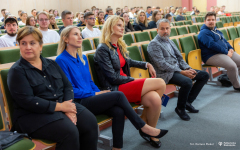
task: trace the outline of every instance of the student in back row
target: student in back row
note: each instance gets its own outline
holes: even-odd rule
[[[144,30],[149,29],[148,24],[146,13],[142,10],[140,10],[137,15],[136,22],[134,23],[134,27],[135,31],[140,31]]]
[[[39,26],[39,29],[43,35],[43,43],[55,43],[59,42],[60,38],[59,34],[57,32],[53,30],[49,30],[48,28],[50,23],[49,18],[49,14],[44,11],[43,11],[39,13],[37,17]]]
[[[83,38],[98,37],[101,35],[101,31],[97,28],[93,28],[95,25],[95,21],[96,17],[95,19],[93,12],[86,12],[84,15],[84,19],[86,24],[86,28],[85,26],[84,30],[82,30],[82,34]]]
[[[0,48],[7,47],[17,46],[16,38],[17,36],[18,25],[17,18],[15,16],[11,15],[10,15],[5,19],[4,26],[7,32],[7,34],[0,37]]]
[[[62,23],[63,21],[63,26],[59,28],[59,36],[61,34],[62,30],[66,27],[70,25],[73,25],[73,16],[71,11],[65,10],[61,13]]]

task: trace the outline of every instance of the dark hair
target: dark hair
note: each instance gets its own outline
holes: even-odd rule
[[[198,10],[194,11],[197,13],[200,13],[200,11]]]
[[[37,9],[32,9],[31,12],[35,11]]]
[[[1,13],[3,11],[6,11],[6,9],[1,9]]]
[[[128,14],[128,12],[124,12],[120,15],[122,18],[125,13]]]
[[[147,10],[149,8],[151,8],[151,6],[147,6]]]
[[[103,11],[99,11],[98,14],[98,16],[101,14],[99,13],[103,13],[104,15],[104,12]],[[101,21],[99,17],[98,17],[98,23],[101,24]],[[104,19],[104,18],[103,17],[103,19]]]
[[[84,15],[84,20],[87,19],[88,16],[94,15],[94,13],[92,12],[86,12]]]
[[[205,19],[206,21],[207,17],[212,16],[214,16],[216,20],[216,13],[214,12],[209,12],[205,15]]]
[[[20,12],[22,12],[22,10],[18,10],[18,14]]]
[[[72,12],[67,10],[64,10],[61,14],[61,18],[64,19],[66,18],[64,17],[68,14],[72,14]],[[54,13],[54,12],[53,11],[53,13]]]
[[[113,10],[112,8],[108,8],[107,7],[106,12],[110,13],[109,12]]]
[[[169,17],[173,17],[169,14],[167,14],[166,17],[167,20]]]
[[[33,16],[28,16],[26,22],[26,26],[30,26],[30,19],[35,17]],[[37,27],[36,23],[34,27],[36,27],[37,29]]]
[[[136,8],[133,7],[129,10],[132,10]]]
[[[158,7],[157,5],[156,9],[160,9],[159,5]]]

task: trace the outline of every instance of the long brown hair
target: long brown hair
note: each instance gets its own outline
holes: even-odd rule
[[[49,21],[53,16],[54,18],[55,20],[55,18],[54,14],[49,14]],[[55,29],[59,29],[57,25],[56,20],[54,26]],[[52,24],[50,22],[48,29],[53,29],[52,26]]]
[[[35,20],[34,16],[28,16],[26,22],[26,26],[31,26],[30,23],[30,19],[33,18]],[[36,22],[34,27],[38,28],[37,27]]]

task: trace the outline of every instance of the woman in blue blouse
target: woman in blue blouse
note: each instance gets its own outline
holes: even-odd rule
[[[108,90],[100,91],[91,79],[91,76],[89,71],[88,62],[86,56],[82,54],[81,48],[82,44],[82,39],[80,31],[76,26],[68,26],[62,31],[59,44],[58,51],[58,55],[59,55],[56,59],[56,61],[60,66],[72,84],[74,92],[74,97],[75,101],[81,104],[91,111],[94,115],[101,114],[106,114],[113,117],[112,127],[113,139],[113,149],[121,149],[123,146],[123,133],[125,116],[127,116],[136,129],[140,130],[141,135],[145,138],[153,137],[158,138],[164,136],[167,132],[167,130],[161,130],[151,127],[144,122],[134,111],[126,98],[122,92],[116,91],[112,92]]]

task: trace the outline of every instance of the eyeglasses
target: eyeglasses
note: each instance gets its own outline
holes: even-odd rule
[[[41,19],[38,21],[43,22],[45,21],[46,22],[50,20],[48,19]]]
[[[91,20],[96,20],[96,18],[87,18]]]

